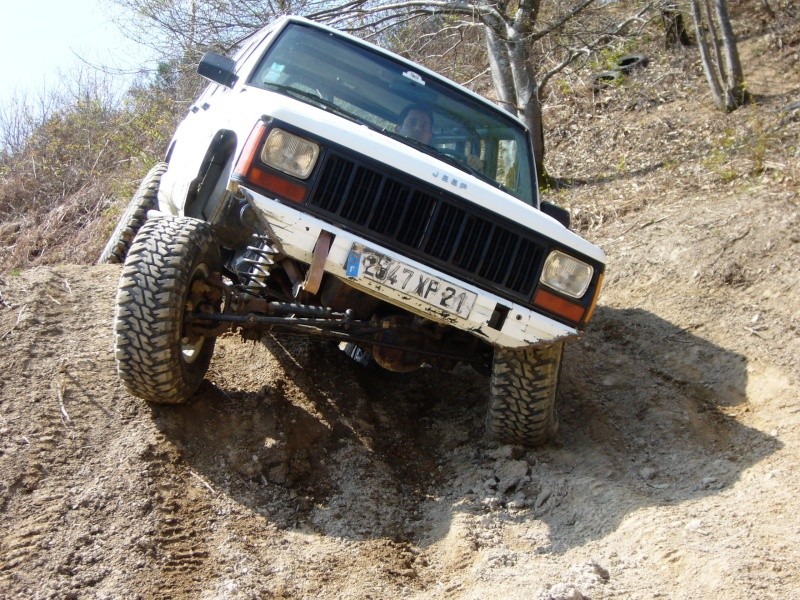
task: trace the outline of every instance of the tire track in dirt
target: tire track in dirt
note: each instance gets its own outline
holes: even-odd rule
[[[144,534],[137,542],[137,549],[143,556],[146,568],[138,585],[147,589],[150,597],[159,598],[191,597],[200,594],[207,586],[206,582],[215,580],[218,566],[213,558],[213,550],[207,535],[210,510],[204,494],[200,493],[190,480],[190,475],[181,467],[182,461],[180,455],[173,446],[160,438],[148,444],[137,456],[144,464],[144,484],[142,509],[147,525]]]
[[[0,567],[8,584],[13,581],[24,589],[37,590],[38,580],[33,573],[36,566],[48,565],[59,580],[82,576],[94,578],[76,553],[49,552],[58,542],[63,524],[71,521],[77,492],[69,483],[85,472],[93,445],[97,404],[87,398],[87,388],[107,388],[108,383],[96,377],[97,363],[110,365],[108,357],[97,360],[99,352],[85,341],[91,338],[104,308],[110,308],[110,303],[68,269],[42,268],[26,273],[4,300],[11,304],[10,311],[3,314],[0,330],[6,332],[0,342],[0,370],[3,374],[2,399],[2,450],[0,464],[3,514],[22,515],[21,528],[5,523],[7,533],[0,542]],[[94,297],[99,301],[85,308],[81,306],[85,297]],[[17,314],[13,327],[7,327],[10,318]]]

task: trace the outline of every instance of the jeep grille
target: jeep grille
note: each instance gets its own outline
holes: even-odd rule
[[[419,261],[529,306],[545,251],[545,243],[533,234],[472,204],[440,190],[382,172],[374,166],[329,151],[321,167],[321,171],[307,203],[309,210],[368,239],[399,250]]]

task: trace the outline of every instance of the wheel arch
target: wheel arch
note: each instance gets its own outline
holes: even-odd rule
[[[238,142],[237,134],[230,130],[220,130],[215,135],[201,163],[197,176],[190,186],[184,210],[186,216],[202,219],[209,220],[225,191],[233,166],[233,162]]]
[[[164,162],[169,163],[171,159],[172,155],[173,152],[176,145],[176,140],[173,139],[170,143],[170,144],[164,158]]]

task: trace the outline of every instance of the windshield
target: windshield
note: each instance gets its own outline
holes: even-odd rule
[[[487,106],[457,87],[419,72],[408,65],[324,31],[294,23],[287,26],[270,48],[248,83],[254,86],[282,93],[357,121],[437,157],[506,191],[529,204],[533,203],[533,174],[531,153],[525,129],[501,110]]]

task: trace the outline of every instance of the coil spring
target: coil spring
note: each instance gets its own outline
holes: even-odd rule
[[[236,270],[241,282],[241,288],[244,293],[257,298],[266,286],[266,282],[270,274],[271,267],[275,264],[273,257],[278,253],[271,244],[269,237],[259,234],[253,234],[253,245],[248,246],[242,257],[238,262]]]

